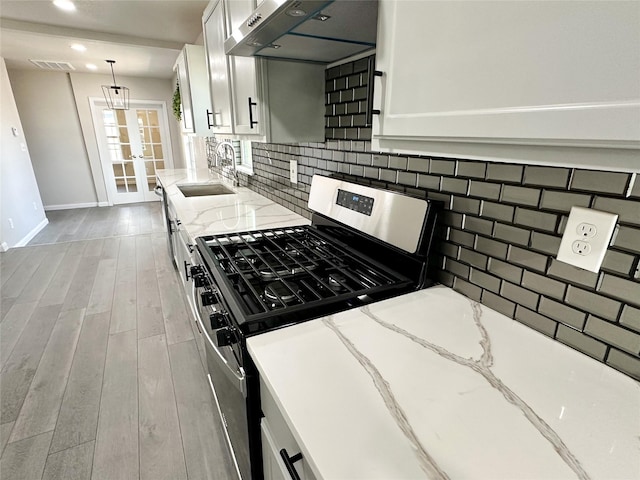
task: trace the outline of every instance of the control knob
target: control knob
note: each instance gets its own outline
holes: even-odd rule
[[[227,316],[226,312],[217,311],[210,314],[209,317],[212,330],[220,329],[228,326]]]
[[[218,347],[223,347],[231,345],[237,342],[231,328],[226,327],[220,329],[216,331],[216,337]]]
[[[201,295],[201,302],[202,306],[204,306],[213,305],[218,303],[218,300],[215,294],[215,292],[208,290],[209,291],[202,292]]]
[[[189,271],[190,275],[194,282],[195,288],[200,288],[205,286],[209,284],[208,280],[207,280],[203,266],[199,265],[195,265],[190,267]]]

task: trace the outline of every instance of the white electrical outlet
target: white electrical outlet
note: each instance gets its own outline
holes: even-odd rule
[[[11,229],[14,229],[14,223],[12,219],[13,218],[8,218],[8,222]]]
[[[580,207],[572,207],[562,239],[558,253],[557,260],[594,272],[598,272],[608,247],[619,215]]]
[[[290,164],[290,181],[295,184],[297,184],[298,169],[297,168],[297,161],[291,159]]]

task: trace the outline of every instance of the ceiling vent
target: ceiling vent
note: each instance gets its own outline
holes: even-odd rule
[[[75,69],[70,63],[66,62],[53,61],[41,60],[37,60],[29,59],[30,62],[35,65],[40,69],[58,71],[70,71]]]

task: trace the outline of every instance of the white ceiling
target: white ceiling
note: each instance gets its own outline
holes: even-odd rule
[[[54,6],[50,0],[0,0],[0,55],[4,57],[9,68],[26,69],[38,69],[28,59],[62,62],[68,62],[79,72],[91,72],[84,66],[90,62],[99,67],[95,73],[111,73],[106,59],[116,60],[114,68],[117,77],[123,75],[163,78],[169,78],[173,75],[172,68],[179,51],[185,43],[194,43],[201,35],[201,18],[208,1],[182,0],[78,0],[74,2],[77,8],[75,12],[65,12]],[[88,48],[85,52],[78,52],[69,48],[72,43],[79,43]]]

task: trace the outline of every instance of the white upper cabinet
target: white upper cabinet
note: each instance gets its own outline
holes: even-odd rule
[[[204,136],[210,134],[208,122],[210,118],[209,113],[211,108],[209,95],[208,80],[204,47],[199,45],[185,45],[178,57],[174,69],[177,75],[180,88],[182,111],[182,119],[181,124],[183,132]]]
[[[258,94],[259,84],[259,78],[257,60],[251,57],[227,56],[230,72],[234,118],[234,129],[236,134],[263,135],[263,122],[261,118],[261,107]],[[255,7],[255,0],[225,0],[227,27],[227,37],[231,35],[233,31],[249,17]]]
[[[222,0],[215,0],[209,4],[203,15],[203,29],[206,52],[212,112],[211,118],[212,132],[219,134],[234,134],[233,126],[231,100],[231,89],[227,59],[224,48],[224,41],[226,37],[224,10],[224,4]]]
[[[383,74],[375,79],[374,108],[382,112],[373,121],[373,149],[434,154],[483,152],[490,143],[493,153],[510,145],[592,147],[640,149],[640,9],[637,1],[524,1],[512,2],[476,1],[407,1],[381,0],[379,6],[376,69]]]
[[[324,65],[225,55],[224,40],[233,33],[234,28],[247,19],[256,7],[255,0],[213,0],[206,9],[203,18],[203,23],[211,100],[214,112],[212,133],[217,134],[230,134],[251,140],[281,143],[311,141],[324,141]]]

